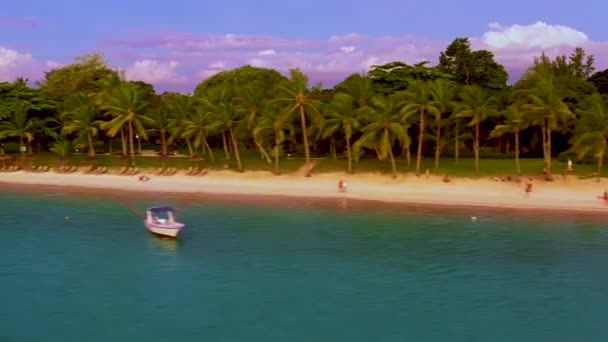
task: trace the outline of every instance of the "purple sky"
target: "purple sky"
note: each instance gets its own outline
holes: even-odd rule
[[[353,72],[367,71],[371,65],[398,60],[411,64],[424,60],[436,64],[440,52],[456,37],[470,37],[475,49],[487,49],[495,53],[497,61],[505,65],[513,82],[530,65],[534,57],[544,51],[550,55],[569,54],[577,45],[596,55],[596,70],[608,69],[608,34],[603,23],[604,6],[599,2],[577,6],[563,0],[511,1],[492,4],[479,0],[450,1],[446,0],[407,1],[385,0],[367,1],[267,0],[245,1],[240,0],[208,1],[185,0],[158,4],[143,0],[89,2],[31,0],[27,2],[8,2],[0,6],[0,81],[10,81],[22,75],[32,80],[41,80],[44,71],[73,61],[75,56],[96,51],[103,52],[111,66],[126,70],[127,77],[152,83],[158,91],[171,90],[189,92],[202,80],[217,72],[247,64],[273,68],[285,73],[290,68],[298,67],[308,74],[311,81],[330,86]]]

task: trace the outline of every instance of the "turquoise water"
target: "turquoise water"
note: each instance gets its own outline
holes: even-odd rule
[[[282,200],[276,203],[230,204],[221,199],[206,199],[189,206],[179,218],[188,225],[178,241],[159,239],[146,233],[140,219],[118,202],[68,194],[20,194],[0,193],[3,235],[0,241],[0,341],[483,341],[607,341],[608,231],[601,217],[508,211],[452,210],[354,203],[342,201]],[[175,197],[158,204],[151,196],[134,199],[139,207],[160,204],[177,204]]]

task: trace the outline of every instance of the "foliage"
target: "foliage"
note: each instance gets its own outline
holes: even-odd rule
[[[485,50],[472,51],[470,42],[468,38],[456,38],[440,55],[438,69],[441,71],[451,75],[460,83],[464,85],[477,85],[485,88],[494,89],[505,89],[508,76],[503,66],[495,62],[493,53],[489,51]]]
[[[38,82],[39,89],[44,94],[55,100],[61,100],[67,98],[70,94],[77,93],[92,94],[99,91],[103,80],[116,75],[116,72],[109,68],[101,53],[95,53],[89,55],[79,56],[75,58],[75,62],[52,70],[45,73],[45,78],[42,82]]]
[[[440,79],[452,79],[450,75],[441,71],[435,67],[427,67],[428,61],[424,61],[411,66],[402,62],[397,61],[381,65],[373,65],[367,75],[373,82],[376,91],[381,94],[391,94],[399,91],[406,90],[411,82],[417,80],[428,81]],[[353,74],[351,77],[355,77]]]
[[[15,112],[20,105],[21,102],[27,102],[29,105],[29,110],[32,115],[40,117],[49,116],[44,113],[52,113],[56,108],[55,103],[43,95],[38,90],[28,87],[26,79],[19,78],[12,82],[0,82],[0,120],[8,118]]]

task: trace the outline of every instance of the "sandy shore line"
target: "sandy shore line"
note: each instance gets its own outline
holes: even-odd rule
[[[479,179],[457,178],[448,183],[443,183],[439,177],[433,175],[429,178],[410,175],[401,175],[396,180],[387,175],[375,174],[364,174],[348,175],[344,173],[332,173],[316,174],[311,177],[305,177],[298,175],[286,175],[276,176],[267,172],[252,172],[212,171],[204,176],[190,176],[178,174],[171,176],[150,176],[150,180],[145,182],[139,181],[137,176],[126,176],[110,174],[94,175],[77,173],[65,174],[51,172],[43,173],[16,172],[0,173],[0,183],[6,189],[21,185],[30,188],[37,186],[73,187],[104,190],[115,190],[120,193],[131,192],[163,192],[189,194],[207,194],[302,197],[313,198],[342,198],[400,203],[423,204],[442,206],[467,206],[497,208],[608,212],[608,204],[596,197],[603,193],[603,183],[598,183],[593,180],[580,180],[571,175],[566,181],[547,182],[534,180],[534,191],[527,197],[523,185],[510,182],[497,182],[488,177]],[[341,178],[349,184],[347,193],[338,192],[337,183]]]

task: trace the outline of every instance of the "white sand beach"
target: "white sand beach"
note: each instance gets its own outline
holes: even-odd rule
[[[370,174],[322,173],[307,177],[299,175],[283,175],[277,176],[267,172],[253,172],[211,171],[203,176],[190,176],[179,173],[172,176],[159,176],[151,175],[148,181],[139,181],[138,176],[127,176],[112,174],[95,175],[78,173],[65,174],[52,172],[36,173],[18,171],[0,173],[0,183],[14,187],[19,185],[32,186],[53,186],[95,189],[115,189],[118,193],[151,191],[160,192],[238,195],[255,195],[270,196],[274,195],[322,198],[345,198],[402,203],[411,203],[456,206],[473,206],[498,208],[547,209],[578,211],[608,211],[608,203],[597,197],[603,195],[605,181],[598,183],[593,179],[580,180],[571,175],[565,182],[561,179],[553,182],[534,180],[532,194],[525,194],[523,183],[506,182],[495,181],[488,177],[478,179],[456,178],[445,184],[438,175],[429,177],[410,175],[401,175],[395,180],[388,175]],[[347,192],[338,192],[337,182],[341,179],[347,182],[348,187]]]

